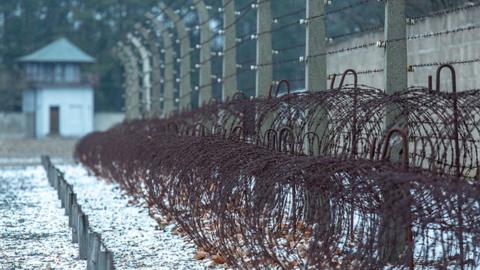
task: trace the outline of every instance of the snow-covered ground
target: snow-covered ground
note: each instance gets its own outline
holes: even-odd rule
[[[200,261],[192,259],[196,253],[196,246],[190,241],[175,233],[175,225],[171,224],[162,229],[148,213],[148,209],[128,203],[132,199],[123,193],[118,185],[97,180],[96,177],[90,176],[82,166],[62,165],[58,168],[65,173],[66,180],[73,185],[79,203],[84,211],[89,217],[90,224],[95,232],[100,233],[107,248],[113,252],[116,269],[157,269],[162,270],[181,269],[186,270],[222,268],[209,260]]]
[[[57,198],[56,192],[48,184],[44,170],[42,166],[16,167],[10,167],[0,166],[0,269],[78,269],[86,269],[86,262],[78,259],[78,246],[71,243],[71,232],[68,226],[68,219],[64,214],[64,210],[60,208],[60,202]]]

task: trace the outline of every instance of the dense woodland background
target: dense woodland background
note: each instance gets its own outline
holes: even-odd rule
[[[20,95],[23,85],[16,59],[37,49],[60,37],[67,37],[82,49],[96,58],[98,62],[92,69],[99,79],[96,88],[96,111],[120,111],[122,107],[122,68],[112,53],[112,49],[118,41],[123,39],[128,31],[133,29],[135,23],[144,20],[144,14],[156,6],[162,0],[1,0],[0,5],[0,111],[20,111]],[[376,1],[371,2],[339,13],[333,13],[327,17],[328,35],[331,37],[363,30],[382,25],[384,14],[383,4]],[[459,0],[408,0],[408,16],[419,16],[450,7],[468,4],[475,1]],[[274,48],[284,48],[304,42],[304,26],[294,26],[279,31],[274,36]],[[305,0],[272,0],[274,17],[305,8]],[[239,36],[255,32],[255,12],[250,12],[237,28]],[[195,24],[197,19],[193,13],[187,14],[189,10],[184,0],[164,0],[167,4],[171,2],[173,7],[181,9],[188,24]],[[286,65],[275,70],[275,78],[279,79],[286,74],[302,74],[302,66]],[[239,62],[252,58],[253,42],[239,47]],[[333,10],[360,2],[362,0],[333,0],[326,10]],[[239,84],[248,92],[252,91],[251,79],[246,79],[249,74],[244,74]],[[287,59],[301,55],[303,48],[285,52],[281,57]],[[304,14],[300,14],[281,21],[278,26],[303,18]],[[211,13],[213,19],[221,23],[221,15],[215,7]],[[253,0],[236,0],[238,8],[244,7]],[[221,75],[220,61],[215,61],[214,66],[214,73]],[[221,0],[206,0],[207,4],[217,7],[221,5]],[[221,50],[221,38],[216,43],[215,50]],[[198,40],[198,32],[192,32],[192,40]],[[220,89],[217,85],[215,90],[218,97]]]

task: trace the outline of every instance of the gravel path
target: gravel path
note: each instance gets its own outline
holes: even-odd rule
[[[175,228],[174,224],[168,225],[164,229],[160,229],[156,221],[150,217],[146,208],[135,206],[129,203],[130,198],[122,193],[118,185],[99,181],[94,177],[88,175],[87,171],[80,166],[63,165],[58,168],[65,173],[66,180],[73,185],[79,203],[84,211],[89,217],[90,224],[95,232],[100,233],[105,244],[114,254],[115,266],[120,269],[196,270],[217,268],[224,269],[220,266],[216,266],[211,260],[198,261],[193,259],[197,249],[193,243],[172,232]]]
[[[43,168],[39,166],[29,167],[0,167],[0,269],[86,269],[85,261],[78,260],[78,249],[76,245],[71,243],[71,233],[68,226],[68,218],[63,215],[64,210],[60,208],[60,202],[57,198],[56,193],[49,185]]]

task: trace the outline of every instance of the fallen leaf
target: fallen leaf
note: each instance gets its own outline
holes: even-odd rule
[[[199,249],[194,256],[193,259],[198,260],[204,260],[208,255],[208,253],[203,250]]]
[[[215,263],[220,264],[224,264],[225,262],[225,261],[224,257],[218,254],[213,256],[212,255],[212,259]]]

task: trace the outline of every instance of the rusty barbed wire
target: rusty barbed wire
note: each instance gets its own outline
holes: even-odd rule
[[[231,267],[243,269],[476,269],[480,264],[480,187],[478,183],[480,124],[480,91],[457,92],[454,67],[443,65],[437,69],[435,81],[431,77],[428,87],[413,87],[389,96],[382,90],[360,85],[354,70],[344,71],[337,86],[337,76],[332,77],[330,90],[294,93],[289,90],[289,81],[282,81],[270,89],[269,96],[252,99],[239,92],[224,103],[213,100],[201,108],[176,114],[167,119],[142,120],[122,124],[104,132],[94,133],[79,141],[74,157],[100,177],[117,182],[132,195],[145,199],[151,208],[175,220],[196,243],[211,254],[221,254]],[[440,89],[442,72],[446,68],[452,73],[452,85],[448,92]],[[353,76],[353,84],[346,84],[347,75]],[[281,89],[288,93],[280,95]]]

